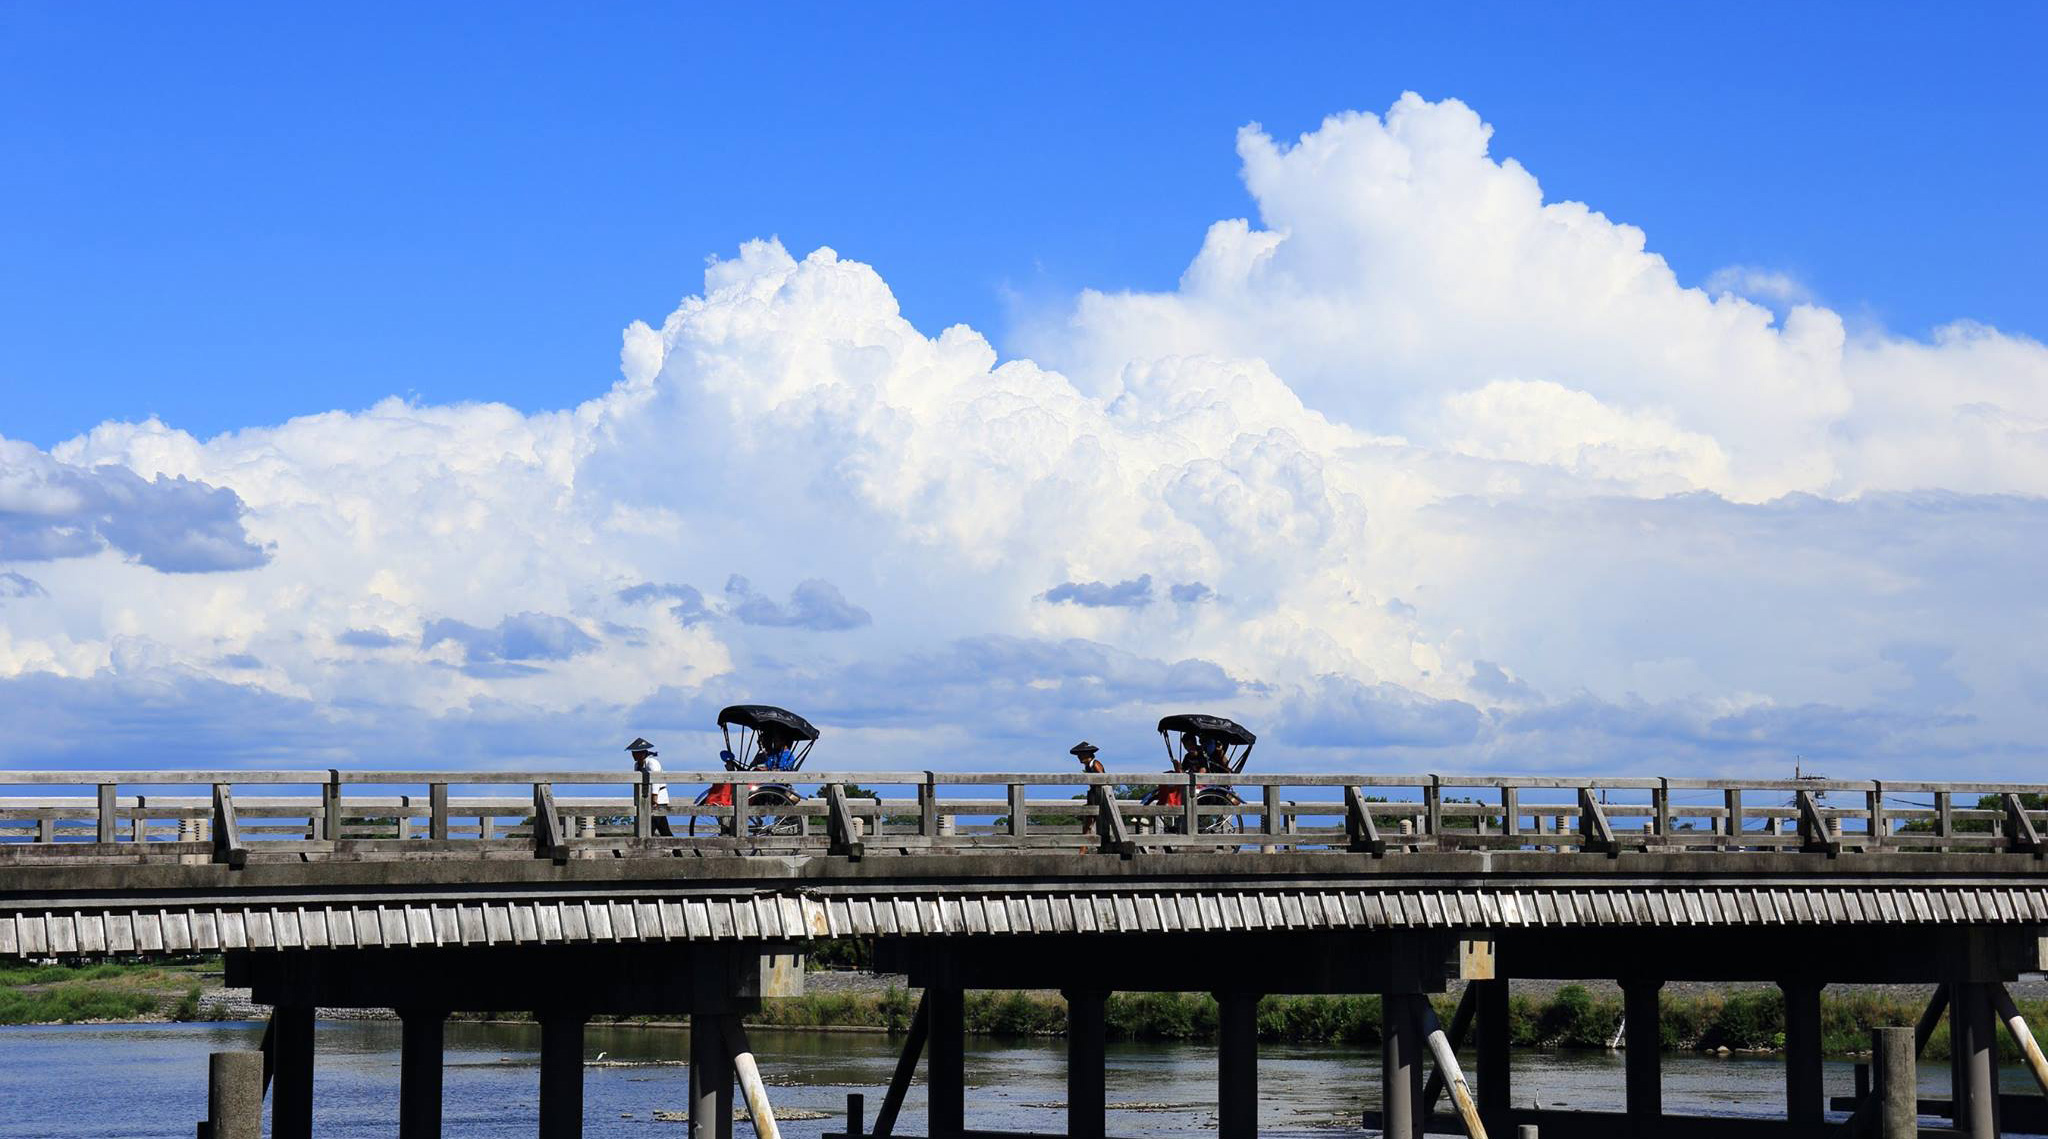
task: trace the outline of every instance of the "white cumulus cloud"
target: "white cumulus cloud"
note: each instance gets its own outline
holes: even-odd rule
[[[2022,648],[2048,631],[2036,590],[2048,465],[2048,349],[1994,329],[1957,325],[1928,340],[1846,332],[1840,316],[1753,275],[1687,286],[1634,229],[1578,203],[1545,200],[1533,173],[1489,151],[1489,129],[1471,108],[1409,96],[1384,115],[1342,114],[1288,145],[1247,127],[1237,145],[1257,216],[1213,225],[1173,292],[1087,295],[1024,332],[1029,356],[1006,359],[976,330],[913,328],[876,269],[823,248],[797,257],[773,241],[747,244],[660,324],[626,329],[618,384],[562,412],[387,402],[199,439],[160,422],[106,423],[49,451],[0,442],[0,582],[17,581],[0,605],[0,716],[41,726],[0,742],[0,762],[90,762],[136,738],[175,739],[229,761],[378,756],[413,746],[481,763],[615,753],[614,736],[701,733],[718,703],[747,699],[795,705],[834,733],[825,755],[937,765],[1048,762],[1074,733],[1134,750],[1158,713],[1208,707],[1265,727],[1260,756],[1277,765],[1778,765],[1792,754],[1839,757],[1841,771],[1932,753],[1998,771],[2041,733],[2048,677]]]

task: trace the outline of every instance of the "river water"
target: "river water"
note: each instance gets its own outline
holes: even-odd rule
[[[54,1139],[73,1136],[189,1139],[204,1111],[208,1052],[258,1046],[261,1023],[0,1028],[0,1135]],[[777,1110],[826,1116],[784,1122],[789,1139],[815,1139],[825,1129],[841,1130],[848,1092],[865,1092],[870,1123],[893,1068],[899,1041],[877,1034],[753,1030],[750,1034]],[[688,1034],[683,1029],[594,1025],[587,1032],[587,1056],[604,1060],[586,1070],[586,1137],[683,1136],[684,1124],[655,1118],[686,1109]],[[539,1031],[532,1025],[450,1023],[447,1030],[446,1135],[453,1139],[508,1139],[536,1133]],[[1260,1061],[1262,1134],[1324,1137],[1358,1130],[1360,1110],[1377,1099],[1378,1053],[1350,1049],[1267,1045]],[[1107,1058],[1111,1135],[1136,1137],[1214,1134],[1214,1050],[1197,1045],[1111,1044]],[[395,1134],[400,1027],[395,1022],[322,1022],[317,1030],[316,1135],[336,1139]],[[1064,1131],[1064,1052],[1060,1040],[968,1041],[968,1126],[1054,1134]],[[1783,1068],[1775,1058],[1678,1056],[1665,1057],[1666,1111],[1691,1114],[1771,1115],[1782,1111]],[[1622,1062],[1619,1053],[1517,1051],[1514,1101],[1609,1111],[1622,1107]],[[922,1082],[912,1088],[898,1131],[923,1134]],[[1830,1096],[1851,1092],[1851,1064],[1830,1061],[1826,1075]],[[1924,1092],[1946,1094],[1946,1065],[1923,1067]],[[2004,1071],[2008,1091],[2030,1090],[2023,1072]],[[751,1127],[736,1122],[736,1135],[751,1136]]]

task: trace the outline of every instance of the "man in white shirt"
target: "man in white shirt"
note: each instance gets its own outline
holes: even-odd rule
[[[674,837],[666,809],[669,804],[669,790],[666,782],[654,782],[651,786],[651,801],[654,811],[652,818],[652,833],[657,836]],[[637,737],[627,747],[637,771],[660,773],[662,769],[652,744],[644,738]]]

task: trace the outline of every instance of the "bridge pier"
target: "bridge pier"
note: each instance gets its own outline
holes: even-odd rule
[[[1787,1119],[1796,1125],[1820,1125],[1825,1119],[1826,1102],[1823,1078],[1823,1045],[1821,1037],[1821,982],[1802,979],[1779,982],[1784,998]]]
[[[1632,1118],[1647,1124],[1663,1115],[1661,1079],[1661,1013],[1659,999],[1664,980],[1637,977],[1623,980],[1625,1040],[1625,1112]]]
[[[581,1139],[583,1118],[583,1059],[584,1031],[588,1016],[580,1010],[549,1010],[541,1014],[541,1063],[539,1097],[539,1139]]]
[[[1218,1119],[1218,1139],[1254,1139],[1258,1132],[1257,1012],[1258,993],[1220,992],[1215,994],[1219,1006]]]
[[[1972,980],[1950,984],[1951,1066],[1951,1115],[1955,1129],[1969,1139],[1994,1139],[1999,1133],[1998,1118],[1999,1100],[1995,1024],[1987,984]]]
[[[272,1015],[272,1139],[313,1139],[314,1007],[309,1003],[275,1004]]]
[[[1106,1131],[1106,1010],[1108,992],[1091,989],[1069,989],[1062,991],[1068,1006],[1068,1139],[1104,1139]]]
[[[964,990],[956,981],[927,987],[929,1030],[927,1046],[928,1127],[930,1139],[961,1139],[965,1132],[964,1021]]]
[[[1509,1131],[1511,1077],[1510,1073],[1509,982],[1503,975],[1492,979],[1469,982],[1476,988],[1476,1020],[1479,1033],[1478,1046],[1477,1098],[1482,1119],[1491,1134],[1506,1135]]]
[[[414,1007],[400,1010],[402,1030],[399,1119],[399,1139],[441,1139],[444,1095],[444,1030],[446,1014],[440,1010]]]
[[[1382,995],[1382,1106],[1380,1121],[1384,1139],[1422,1139],[1424,1126],[1422,1098],[1423,1072],[1421,1060],[1423,1045],[1412,1002],[1425,997],[1412,993],[1389,992]]]
[[[713,1013],[694,1013],[690,1019],[690,1098],[688,1122],[688,1139],[732,1139],[734,1072],[720,1024],[721,1016]]]

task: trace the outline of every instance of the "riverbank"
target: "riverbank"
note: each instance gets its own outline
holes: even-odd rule
[[[0,1025],[256,1019],[268,1014],[242,991],[223,988],[218,957],[143,964],[47,965],[0,969]],[[1670,1051],[1771,1052],[1784,1047],[1783,1005],[1775,987],[1672,986],[1661,995],[1660,1049]],[[747,1021],[756,1027],[892,1033],[907,1029],[918,997],[896,978],[844,973],[814,973],[806,996],[768,1001]],[[1509,1040],[1517,1048],[1604,1049],[1620,1027],[1622,1003],[1611,987],[1528,983],[1510,999]],[[1380,1040],[1380,1002],[1377,996],[1268,996],[1258,1007],[1259,1038],[1278,1043],[1376,1046]],[[1823,1046],[1831,1055],[1856,1055],[1867,1049],[1871,1027],[1916,1023],[1929,997],[1927,988],[1837,986],[1823,992]],[[1207,994],[1117,993],[1109,1001],[1106,1026],[1112,1040],[1135,1042],[1199,1041],[1214,1038],[1217,1004]],[[966,996],[966,1031],[988,1037],[1057,1036],[1065,1032],[1066,1004],[1055,992],[974,991]],[[2031,1024],[2048,1024],[2048,1001],[2032,986],[2015,993]],[[1948,1030],[1944,1021],[1929,1042],[1925,1058],[1938,1061],[1948,1055]],[[333,1010],[330,1019],[385,1019],[389,1010]],[[1449,1023],[1458,998],[1453,992],[1433,997],[1439,1017]],[[459,1015],[462,1020],[517,1021],[530,1019],[520,1012]],[[599,1017],[598,1022],[654,1025],[661,1017]],[[2001,1035],[2000,1047],[2015,1062],[2017,1048]]]
[[[86,966],[46,965],[0,968],[0,1025],[191,1020],[202,1019],[201,999],[207,987],[205,961],[139,965],[103,963]],[[211,967],[216,974],[220,966],[216,960]]]

